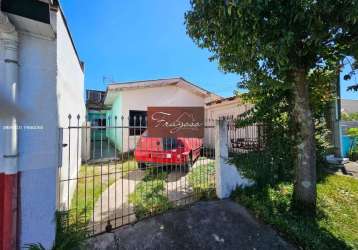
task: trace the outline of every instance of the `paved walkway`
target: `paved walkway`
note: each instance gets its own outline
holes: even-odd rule
[[[145,171],[137,169],[139,170],[130,171],[127,176],[120,178],[107,189],[103,192],[101,197],[96,202],[94,209],[94,213],[93,220],[90,222],[95,224],[95,231],[100,232],[105,230],[107,220],[110,219],[113,226],[117,227],[121,225],[130,223],[136,221],[133,205],[128,202],[130,194],[134,192],[136,185],[145,177]],[[187,176],[188,172],[179,171],[173,171],[168,174],[164,192],[163,193],[167,196],[170,201],[175,201],[177,206],[186,204],[190,201],[185,197],[190,197],[193,193],[192,189],[189,185]],[[193,169],[200,165],[205,165],[214,161],[206,159],[195,162]]]
[[[101,197],[97,201],[94,208],[94,218],[93,222],[97,225],[96,231],[100,232],[101,231],[105,230],[106,222],[109,217],[112,221],[116,218],[121,218],[115,221],[116,226],[129,223],[135,221],[136,219],[134,214],[133,207],[128,201],[129,195],[135,190],[135,186],[144,178],[146,172],[140,170],[130,171],[127,176],[118,179],[118,181],[111,185],[108,189],[103,192]],[[102,221],[102,225],[98,223]]]
[[[349,175],[355,178],[358,178],[358,162],[349,162],[345,164],[344,165],[344,169],[342,170],[345,175]]]
[[[143,220],[133,225],[125,226],[110,233],[103,234],[89,240],[87,248],[90,249],[162,249],[180,250],[185,249],[196,249],[194,250],[206,249],[295,249],[292,245],[283,240],[276,232],[266,225],[262,224],[249,214],[245,208],[229,200],[221,201],[201,202],[194,204],[191,208],[176,209],[161,215]]]
[[[328,168],[328,170],[329,172],[341,175],[345,175],[350,176],[354,178],[358,179],[358,162],[353,162],[351,161],[341,165],[333,165]]]
[[[117,153],[115,148],[111,143],[110,144],[108,139],[104,138],[102,140],[92,141],[91,144],[91,151],[90,158],[89,162],[91,163],[102,162],[108,160],[114,159],[118,159],[120,153],[117,149]]]
[[[106,222],[109,217],[114,227],[118,226],[136,221],[133,205],[129,201],[129,195],[134,192],[136,185],[145,177],[145,172],[141,170],[136,170],[128,173],[128,175],[119,179],[116,183],[112,184],[108,189],[103,192],[101,197],[97,201],[94,208],[94,218],[91,222],[96,224],[96,231],[99,232],[105,230]],[[167,196],[170,201],[178,201],[177,205],[179,205],[181,199],[191,195],[192,191],[189,185],[186,177],[187,173],[179,172],[170,172],[163,193]],[[185,203],[185,200],[181,201]],[[102,226],[100,223],[102,220]]]

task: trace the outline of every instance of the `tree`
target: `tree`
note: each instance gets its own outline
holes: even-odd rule
[[[332,71],[338,73],[340,69],[340,60],[348,55],[354,56],[358,51],[358,1],[336,0],[191,0],[191,9],[185,15],[188,34],[199,47],[208,49],[212,54],[211,60],[218,60],[220,68],[224,71],[238,73],[250,84],[255,83],[257,87],[264,86],[263,82],[269,79],[273,88],[286,89],[292,94],[292,108],[290,114],[295,130],[295,161],[296,171],[294,185],[294,207],[311,214],[315,212],[316,202],[316,160],[312,103],[310,102],[309,73],[317,71]]]
[[[346,81],[351,80],[353,76],[355,80],[353,85],[349,86],[348,86],[347,90],[350,91],[358,91],[358,84],[356,74],[357,76],[358,68],[358,63],[357,61],[351,62],[350,58],[346,58],[346,62],[347,60],[350,67],[350,72],[349,70],[348,74],[344,75],[343,79]]]

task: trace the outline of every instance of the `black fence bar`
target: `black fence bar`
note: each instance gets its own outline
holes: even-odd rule
[[[237,127],[237,120],[228,120],[228,140],[229,146],[228,144],[230,154],[241,153],[246,153],[252,151],[259,151],[263,149],[265,144],[265,126],[261,124],[253,124],[248,126],[242,127]]]
[[[155,138],[147,136],[146,117],[127,118],[107,115],[105,124],[92,123],[79,116],[74,117],[68,116],[68,126],[60,129],[62,136],[62,157],[59,171],[58,190],[58,210],[65,212],[69,215],[65,225],[81,228],[85,227],[90,235],[94,235],[108,231],[139,220],[143,218],[161,213],[175,207],[187,205],[201,199],[215,195],[215,166],[214,162],[215,152],[215,120],[207,120],[203,126],[205,138]]]

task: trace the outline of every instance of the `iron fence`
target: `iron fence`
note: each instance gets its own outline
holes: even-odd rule
[[[237,127],[237,120],[231,118],[228,122],[228,143],[229,153],[233,154],[238,153],[246,153],[252,151],[259,151],[263,149],[265,144],[265,126],[260,124],[256,124],[250,125],[243,127]]]
[[[87,121],[82,121],[80,116],[75,117],[69,116],[67,126],[59,129],[62,141],[58,185],[58,210],[67,212],[69,218],[65,222],[70,226],[86,227],[90,235],[95,235],[165,211],[172,208],[189,204],[215,193],[214,138],[215,121],[207,120],[204,127],[205,137],[201,139],[195,138],[155,138],[147,136],[145,118],[137,117],[129,119],[108,116],[106,124],[101,126],[93,125]],[[131,119],[135,119],[134,123]]]

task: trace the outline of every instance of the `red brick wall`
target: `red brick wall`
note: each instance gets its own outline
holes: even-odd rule
[[[16,249],[17,229],[16,227],[17,223],[17,193],[18,175],[16,174],[8,175],[4,174],[0,174],[0,250],[9,250]]]

